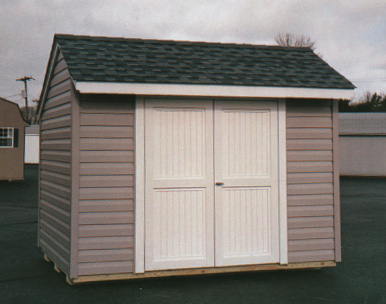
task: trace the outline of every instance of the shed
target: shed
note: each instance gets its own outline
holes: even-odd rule
[[[0,180],[6,180],[10,181],[17,180],[24,180],[24,140],[25,128],[28,124],[23,118],[20,110],[17,104],[3,98],[0,98]]]
[[[375,113],[340,113],[339,118],[340,128],[339,132],[340,146],[340,152],[341,176],[386,176],[386,113],[379,112]]]
[[[53,261],[56,269],[64,272],[69,283],[92,281],[212,273],[335,266],[341,259],[338,153],[338,99],[351,97],[354,86],[309,49],[240,44],[150,40],[64,35],[55,35],[40,101],[41,141],[39,223],[39,245],[48,261]]]
[[[38,164],[39,162],[40,143],[39,134],[40,134],[39,129],[40,126],[37,124],[33,124],[26,128],[25,133],[25,155],[24,162],[27,164]]]

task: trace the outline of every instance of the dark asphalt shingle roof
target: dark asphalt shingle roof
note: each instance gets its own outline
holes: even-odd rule
[[[173,41],[114,38],[65,35],[56,35],[55,40],[58,44],[63,54],[73,79],[77,81],[105,82],[154,83],[177,84],[209,84],[259,86],[353,89],[353,85],[321,59],[310,48],[300,48],[238,44]]]

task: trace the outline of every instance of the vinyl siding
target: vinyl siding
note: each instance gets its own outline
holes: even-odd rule
[[[288,225],[288,262],[335,261],[334,197],[333,154],[333,131],[332,106],[330,101],[305,101],[287,100],[287,165]]]
[[[40,191],[39,214],[39,245],[54,263],[67,274],[70,270],[71,226],[70,228],[71,218],[71,128],[71,114],[72,108],[71,99],[73,95],[72,88],[72,83],[66,63],[59,52],[54,68],[53,76],[50,83],[46,102],[43,109],[40,135],[41,141],[40,145],[41,149],[40,158]]]
[[[134,100],[129,96],[82,95],[80,106],[80,132],[79,197],[79,210],[78,275],[90,275],[124,273],[132,273],[134,260],[134,143]]]

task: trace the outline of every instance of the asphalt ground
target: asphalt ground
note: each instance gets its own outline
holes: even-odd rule
[[[44,262],[42,253],[37,247],[37,177],[38,169],[36,165],[28,165],[26,169],[26,180],[18,182],[0,182],[0,304],[37,303],[94,303],[219,303],[351,303],[386,303],[386,258],[386,227],[385,223],[386,205],[386,179],[364,178],[341,179],[343,261],[335,268],[327,268],[319,270],[295,270],[183,277],[162,278],[92,283],[70,286],[65,281],[65,275],[54,272],[52,263]]]

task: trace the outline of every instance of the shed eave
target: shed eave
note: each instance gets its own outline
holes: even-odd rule
[[[311,88],[278,87],[256,86],[240,86],[218,85],[201,85],[179,84],[128,83],[102,82],[88,82],[76,81],[75,86],[76,90],[85,94],[125,94],[171,96],[201,96],[224,97],[254,97],[277,98],[294,98],[339,99],[351,99],[354,93],[352,89],[333,89]]]

